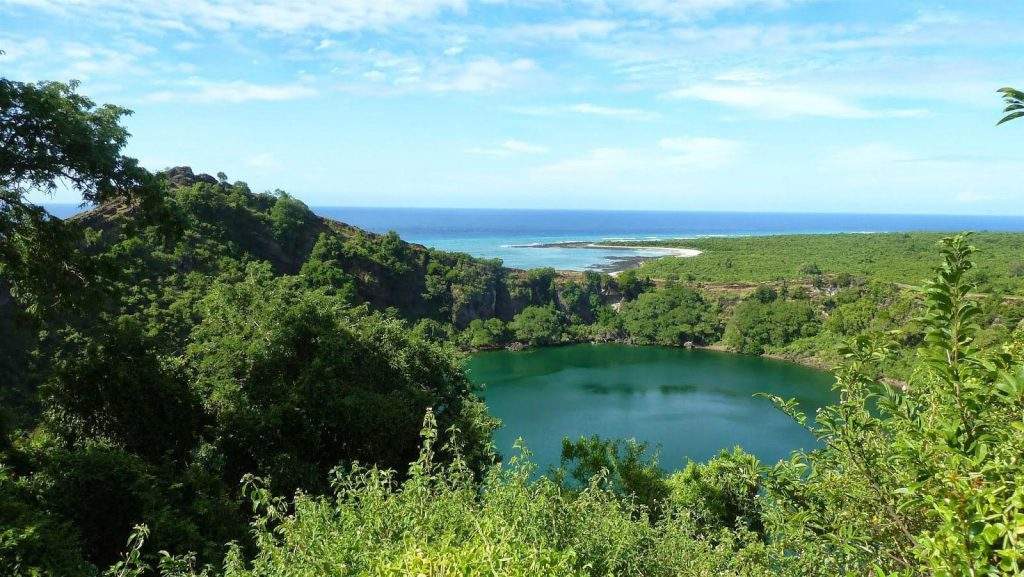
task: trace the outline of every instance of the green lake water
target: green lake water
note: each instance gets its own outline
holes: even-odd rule
[[[494,437],[501,454],[512,455],[514,441],[521,436],[542,469],[558,464],[562,438],[596,434],[604,437],[635,438],[661,448],[661,465],[667,469],[677,469],[689,459],[704,460],[738,444],[767,463],[786,457],[793,450],[814,448],[816,439],[773,406],[769,400],[752,396],[760,391],[797,399],[811,417],[817,408],[836,401],[830,373],[771,359],[712,351],[659,347],[636,347],[616,344],[584,345],[535,349],[517,352],[501,351],[479,353],[471,357],[468,366],[472,381],[483,386],[482,394],[491,412],[504,422]]]

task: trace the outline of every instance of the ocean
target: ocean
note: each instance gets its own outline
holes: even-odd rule
[[[317,214],[379,233],[394,230],[405,240],[444,250],[463,252],[482,258],[500,258],[506,266],[518,268],[551,267],[562,270],[578,270],[606,266],[616,259],[633,256],[660,256],[649,250],[610,250],[574,247],[540,248],[536,246],[554,243],[619,240],[638,240],[694,237],[848,232],[973,231],[1024,231],[1024,216],[902,215],[888,214],[698,212],[489,209],[311,207]],[[76,205],[46,205],[54,215],[65,217],[78,211]]]
[[[633,211],[481,209],[438,209],[314,207],[316,213],[376,232],[394,230],[406,240],[445,250],[464,252],[480,257],[502,259],[505,265],[516,268],[551,267],[562,270],[579,270],[606,265],[614,259],[631,256],[661,256],[656,252],[640,250],[629,251],[582,248],[538,248],[533,245],[580,241],[637,240],[723,236],[846,232],[973,231],[1024,231],[1024,217],[927,215],[847,214]]]

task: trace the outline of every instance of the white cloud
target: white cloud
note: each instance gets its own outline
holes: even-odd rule
[[[771,117],[813,116],[820,117],[848,119],[886,118],[903,118],[925,116],[927,112],[920,109],[869,109],[832,95],[798,87],[770,86],[747,84],[704,83],[672,91],[666,96],[676,99],[691,99],[707,101],[731,107],[753,111]]]
[[[449,78],[435,82],[431,86],[432,90],[440,92],[482,92],[491,91],[522,82],[527,74],[537,68],[533,60],[522,58],[503,62],[493,58],[483,58],[469,61],[464,67]]]
[[[539,155],[546,154],[550,151],[548,147],[513,139],[510,139],[503,142],[497,147],[477,147],[469,149],[465,152],[475,155],[497,157],[507,157],[515,155]]]
[[[9,62],[26,60],[47,53],[50,49],[50,43],[46,38],[38,37],[25,39],[21,39],[6,37],[0,38],[0,47],[5,52],[0,55],[0,62]]]
[[[282,165],[272,153],[265,152],[253,156],[247,159],[246,164],[251,167],[258,170],[278,170]]]
[[[610,20],[586,19],[579,19],[565,22],[515,25],[494,30],[491,35],[508,42],[531,42],[577,41],[587,38],[604,38],[623,26],[621,22]]]
[[[155,52],[153,48],[145,44],[129,39],[115,39],[109,47],[73,42],[66,42],[61,45],[61,49],[53,54],[62,65],[62,70],[58,74],[58,78],[72,78],[80,80],[87,80],[100,77],[144,76],[152,72],[140,63],[141,58]]]
[[[507,140],[502,145],[504,148],[513,152],[528,154],[543,154],[547,153],[549,149],[546,147],[517,140]]]
[[[966,190],[955,194],[954,199],[955,201],[960,203],[971,204],[983,202],[987,202],[995,200],[999,200],[1003,198],[999,196],[990,194],[980,193],[973,190]]]
[[[887,166],[897,163],[911,162],[915,161],[914,155],[901,148],[886,142],[869,142],[860,144],[841,147],[832,151],[826,155],[822,162],[822,167],[828,170],[859,171],[867,172],[885,170]]]
[[[555,116],[571,114],[576,114],[627,120],[650,120],[658,118],[658,113],[642,109],[629,107],[618,107],[599,105],[585,102],[575,104],[558,106],[509,107],[510,112],[527,116]]]
[[[679,166],[684,166],[689,168],[714,169],[728,165],[737,157],[742,148],[742,144],[734,140],[712,137],[684,137],[680,138],[665,138],[659,141],[659,147],[671,153],[671,161]]]
[[[591,150],[580,156],[545,165],[537,169],[535,173],[542,177],[551,177],[573,181],[581,181],[585,178],[592,178],[598,175],[616,174],[641,170],[648,166],[645,154],[638,150],[610,147],[600,147]]]
[[[374,48],[366,50],[339,49],[325,51],[325,55],[335,64],[330,72],[337,90],[362,96],[401,95],[420,93],[488,93],[530,85],[541,70],[534,60],[526,58],[460,57],[452,51],[447,57],[439,50],[424,49],[417,52],[396,52]],[[456,46],[462,46],[459,39],[448,39]]]
[[[661,139],[654,148],[599,147],[591,150],[580,156],[548,164],[538,168],[535,172],[538,176],[569,180],[581,180],[630,175],[644,178],[700,171],[713,171],[726,167],[737,159],[743,147],[742,143],[734,140],[712,137],[675,137]]]
[[[216,82],[197,79],[191,79],[180,84],[186,89],[158,91],[148,94],[145,99],[156,102],[174,102],[181,101],[199,103],[238,103],[250,101],[284,101],[311,97],[317,95],[317,90],[305,84],[256,84],[243,81],[223,82]]]
[[[647,13],[662,17],[680,20],[687,20],[708,17],[718,12],[730,10],[738,11],[758,8],[776,10],[788,7],[801,2],[801,0],[590,0],[594,3],[614,5],[622,10],[643,13]]]
[[[62,0],[21,0],[14,3],[24,4],[56,14],[71,17],[101,13],[106,20],[121,19],[148,21],[166,28],[189,29],[193,26],[213,30],[225,30],[235,27],[254,28],[278,32],[296,32],[309,29],[321,29],[339,32],[383,28],[410,20],[429,18],[445,12],[464,12],[467,8],[467,0],[322,0],[315,2],[297,2],[293,0],[262,0],[256,3],[245,0],[78,0],[73,3]]]
[[[657,115],[651,112],[635,108],[626,108],[602,106],[596,105],[589,103],[580,103],[568,107],[569,111],[581,114],[625,119],[644,120],[655,118]]]

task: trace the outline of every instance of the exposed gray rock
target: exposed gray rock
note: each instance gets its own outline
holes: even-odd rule
[[[211,184],[219,184],[219,182],[215,177],[205,173],[195,174],[190,166],[179,166],[168,169],[165,173],[171,185],[179,187],[191,186],[197,182],[201,182]]]
[[[195,181],[195,176],[191,168],[187,166],[179,166],[168,169],[165,173],[170,184],[174,186],[179,186],[181,187],[193,185]]]

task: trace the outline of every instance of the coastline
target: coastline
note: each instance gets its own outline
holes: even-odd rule
[[[622,251],[642,251],[655,254],[631,255],[627,256],[607,255],[607,263],[594,265],[590,269],[603,273],[615,276],[625,271],[637,268],[644,262],[670,256],[689,258],[701,255],[702,251],[696,249],[664,246],[636,246],[609,244],[603,244],[599,242],[581,241],[564,241],[566,242],[545,243],[521,245],[512,245],[517,248],[565,248]]]

